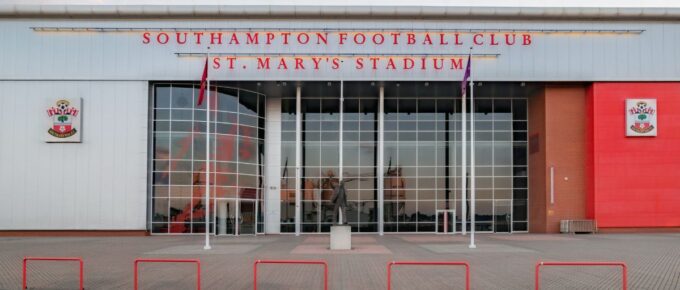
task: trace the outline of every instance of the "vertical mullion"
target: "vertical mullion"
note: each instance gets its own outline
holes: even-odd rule
[[[340,84],[340,96],[339,108],[340,112],[339,131],[339,165],[338,163],[339,170],[338,174],[339,178],[339,181],[342,181],[344,177],[343,174],[343,164],[344,166],[343,157],[343,135],[344,129],[343,125],[344,117],[344,83],[341,79]],[[342,216],[342,222],[349,225],[348,220],[348,216]],[[347,208],[343,208],[342,212],[348,213]],[[358,210],[356,215],[360,215],[360,210]],[[357,222],[359,221],[357,218]],[[359,228],[357,225],[357,229]]]
[[[147,203],[148,201],[147,210],[147,228],[153,235],[153,217],[155,209],[155,194],[154,179],[153,179],[155,168],[154,156],[155,152],[155,131],[154,127],[155,121],[155,106],[156,88],[155,84],[151,86],[151,91],[152,93],[150,101],[151,103],[150,107],[151,109],[150,115],[151,125],[151,137],[149,141],[150,146],[149,151],[150,153],[147,160],[150,160],[147,166],[147,180],[151,180],[147,185]]]
[[[379,235],[384,235],[384,87],[385,86],[381,85],[379,91],[378,133],[378,160],[377,164],[378,168],[378,214],[378,229]]]
[[[416,158],[415,159],[416,180],[415,193],[416,193],[415,200],[415,209],[416,215],[415,228],[415,232],[418,232],[419,218],[419,209],[420,185],[420,168],[419,164],[420,156],[420,146],[421,146],[420,142],[419,129],[420,117],[418,103],[419,99],[418,96],[414,96],[416,106],[415,107],[415,120],[416,118],[415,124],[416,128],[415,129],[415,134],[416,140],[414,146],[416,150],[415,151]]]
[[[297,85],[296,90],[296,104],[295,147],[296,154],[295,155],[295,173],[296,171],[295,180],[295,235],[298,236],[300,235],[301,227],[301,186],[302,188],[301,180],[301,176],[302,172],[301,167],[302,153],[301,130],[302,126],[301,121],[301,87]]]
[[[241,106],[240,99],[240,89],[236,91],[237,106],[236,113],[236,130],[234,138],[236,141],[235,152],[238,152],[232,156],[237,160],[234,160],[236,164],[236,173],[240,172],[239,167],[240,162],[239,158],[240,136],[239,132],[240,126],[240,110]],[[235,226],[234,235],[239,237],[240,233],[240,224],[241,212],[240,205],[241,201],[240,194],[240,178],[239,174],[236,174],[236,197]]]
[[[174,134],[173,134],[172,130],[173,118],[172,119],[173,96],[174,86],[170,84],[170,103],[168,108],[169,112],[168,139],[168,160],[169,164],[168,169],[168,200],[167,204],[168,212],[167,210],[169,220],[167,221],[168,227],[168,234],[170,234],[170,230],[172,225],[171,220],[170,210],[171,208],[171,204],[173,197],[171,193],[172,191],[172,174],[171,174],[173,154],[172,138]]]
[[[508,230],[511,234],[515,225],[515,183],[515,163],[512,156],[515,149],[515,134],[514,118],[512,117],[512,113],[515,100],[510,98],[510,222]],[[529,156],[527,153],[527,167],[529,167]],[[529,140],[529,135],[527,132],[527,140]]]

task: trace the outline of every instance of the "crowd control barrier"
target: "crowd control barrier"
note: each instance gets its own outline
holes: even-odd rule
[[[84,269],[84,264],[82,258],[74,257],[23,257],[22,276],[22,289],[27,289],[27,265],[28,261],[75,261],[79,262],[79,289],[84,290],[84,272],[83,267]]]
[[[627,267],[625,263],[621,262],[538,262],[535,267],[535,289],[538,290],[540,289],[540,270],[541,266],[597,266],[595,267],[607,266],[622,267],[622,289],[627,290]]]
[[[328,290],[328,266],[326,261],[318,260],[256,260],[254,263],[254,290],[257,290],[257,270],[259,264],[316,264],[324,266],[324,290]]]
[[[465,266],[465,289],[468,290],[470,289],[470,267],[468,262],[462,261],[392,261],[387,264],[387,289],[391,290],[391,276],[392,266],[397,265],[412,265],[435,266]]]
[[[201,289],[201,267],[200,260],[196,259],[156,259],[138,258],[134,260],[134,290],[138,290],[138,265],[141,263],[195,263],[197,267],[197,280],[196,289],[199,290]]]

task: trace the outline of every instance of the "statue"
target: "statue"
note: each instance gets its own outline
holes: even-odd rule
[[[338,186],[334,188],[333,194],[330,201],[334,204],[333,217],[333,223],[336,223],[336,219],[341,210],[342,214],[338,224],[342,225],[346,219],[347,215],[346,216],[347,210],[347,199],[345,187],[345,180],[341,180]]]

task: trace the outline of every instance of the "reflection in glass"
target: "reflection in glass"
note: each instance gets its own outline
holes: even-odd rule
[[[205,233],[206,217],[206,208],[204,200],[205,187],[206,131],[206,101],[200,106],[196,106],[199,85],[195,82],[184,84],[155,84],[153,94],[155,108],[153,118],[153,161],[154,167],[153,184],[161,184],[169,186],[153,186],[151,195],[155,197],[152,205],[152,233]],[[241,197],[241,222],[246,221],[245,225],[239,229],[240,233],[255,233],[257,228],[254,222],[259,209],[256,201],[261,199],[262,183],[262,170],[258,168],[263,161],[262,130],[263,123],[258,120],[258,116],[264,116],[264,111],[259,112],[259,101],[264,100],[264,96],[255,92],[219,86],[211,87],[212,117],[210,151],[212,196],[229,201],[232,211],[236,211],[234,200]],[[219,209],[218,203],[214,198],[210,203],[209,232],[213,232],[223,226],[217,219],[215,211]],[[233,230],[229,229],[229,233],[234,234]]]
[[[434,210],[456,209],[456,220],[461,222],[460,182],[461,148],[460,99],[451,98],[451,92],[456,90],[448,83],[429,82],[429,86],[417,82],[385,83],[385,141],[384,145],[385,187],[385,231],[434,231]],[[507,97],[504,90],[495,90],[494,84],[482,88],[481,97],[475,97],[474,108],[476,132],[475,139],[477,202],[476,229],[486,231],[505,230],[511,227],[521,228],[522,224],[512,225],[512,209],[523,210],[526,217],[526,206],[511,207],[514,201],[526,201],[526,195],[518,196],[513,193],[513,188],[526,187],[526,178],[519,179],[512,176],[526,176],[526,121],[527,103],[525,99]],[[504,216],[510,220],[504,228],[495,229],[494,200],[505,200],[507,204],[503,204]],[[460,223],[456,230],[461,231]],[[513,165],[523,166],[517,169]],[[470,221],[470,212],[466,218]],[[471,196],[468,188],[467,197]]]

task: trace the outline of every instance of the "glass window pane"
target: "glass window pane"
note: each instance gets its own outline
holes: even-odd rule
[[[494,150],[493,154],[494,160],[494,165],[499,166],[510,166],[513,162],[511,153],[512,144],[509,142],[494,142]]]
[[[492,100],[490,99],[475,99],[475,120],[493,120]]]
[[[509,99],[494,99],[494,120],[512,120],[511,109],[511,100]]]
[[[194,90],[192,85],[173,85],[172,90],[172,105],[171,103],[172,108],[185,108],[190,109],[194,107],[193,96]]]
[[[231,88],[223,88],[221,87],[217,89],[217,97],[216,102],[217,102],[216,106],[217,110],[221,111],[238,112],[238,90]]]
[[[513,151],[513,164],[516,165],[527,165],[527,147],[526,142],[514,142]]]
[[[155,108],[170,108],[171,100],[171,86],[167,84],[158,84],[160,85],[155,85],[154,104]]]
[[[527,103],[526,99],[513,99],[512,102],[513,108],[512,110],[513,120],[527,120]]]

